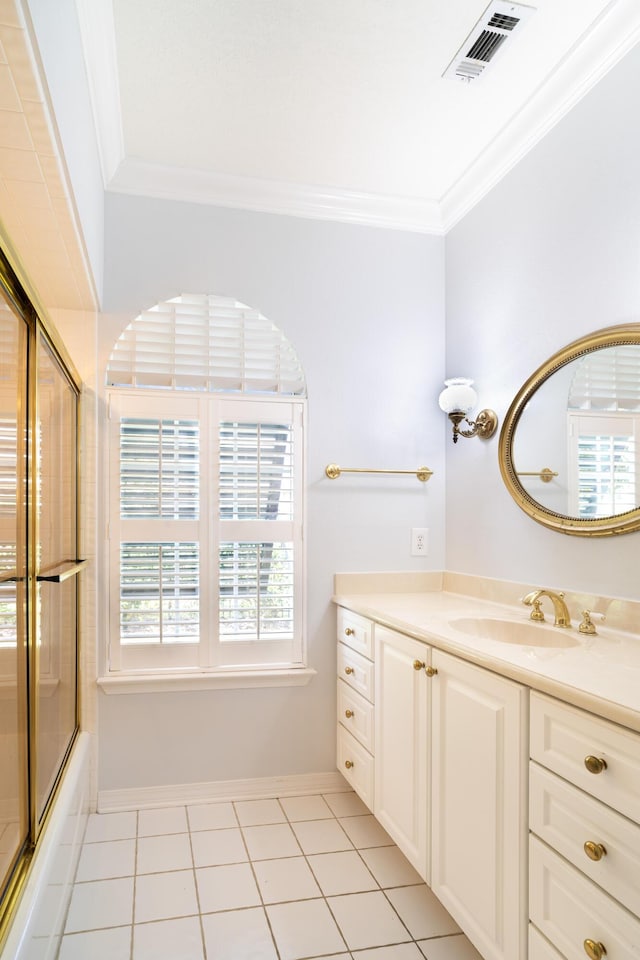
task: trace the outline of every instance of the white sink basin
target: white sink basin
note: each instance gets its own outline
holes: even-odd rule
[[[468,617],[449,621],[451,627],[473,637],[529,647],[566,648],[578,645],[579,641],[576,632],[566,628],[554,627],[528,621],[513,621],[482,617],[474,618]]]

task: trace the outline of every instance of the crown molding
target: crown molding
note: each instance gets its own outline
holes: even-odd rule
[[[637,0],[612,0],[600,17],[576,43],[551,75],[468,168],[465,174],[446,192],[439,204],[444,233],[448,232],[640,41],[640,5]]]
[[[314,219],[329,220],[415,232],[441,235],[443,231],[438,203],[432,199],[378,195],[324,187],[317,187],[215,173],[208,171],[154,164],[135,158],[127,158],[120,164],[107,189],[112,192],[228,207]]]
[[[444,236],[545,136],[640,39],[640,5],[637,0],[612,0],[594,24],[579,38],[557,68],[491,142],[471,163],[459,179],[439,198],[380,195],[322,186],[318,187],[156,164],[135,157],[125,158],[121,120],[113,16],[110,0],[76,0],[85,48],[106,189],[111,192],[323,220],[333,221]]]
[[[76,5],[87,74],[104,185],[106,188],[125,156],[122,123],[113,8],[111,0],[76,0]]]

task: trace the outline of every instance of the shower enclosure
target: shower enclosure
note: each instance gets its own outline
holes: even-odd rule
[[[55,338],[41,322],[4,256],[0,253],[0,947],[30,863],[78,729],[77,692],[77,584],[82,564],[78,559],[77,437],[78,381]]]

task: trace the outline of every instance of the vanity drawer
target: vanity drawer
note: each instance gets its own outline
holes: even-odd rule
[[[590,940],[605,947],[607,959],[615,960],[637,960],[640,941],[640,921],[535,837],[530,836],[530,900],[531,920],[567,960],[585,960],[585,941]]]
[[[369,659],[373,659],[373,623],[365,618],[339,606],[337,616],[337,639]]]
[[[530,768],[530,827],[533,832],[634,913],[640,912],[640,827],[560,778],[532,762]],[[584,849],[585,842],[602,845],[604,852],[599,860],[591,860]]]
[[[537,693],[532,693],[530,726],[531,738],[531,758],[619,811],[640,824],[640,735],[581,710]],[[588,759],[607,763],[601,772],[590,772],[584,762]]]
[[[337,740],[337,767],[347,781],[358,794],[369,809],[373,811],[374,785],[374,759],[353,736],[339,724]]]
[[[528,960],[565,960],[562,956],[540,933],[532,924],[529,924],[529,947]]]
[[[374,682],[373,663],[343,644],[338,642],[337,649],[337,667],[338,677],[342,679],[368,700],[373,703],[374,695]]]
[[[373,706],[339,677],[337,685],[337,693],[338,721],[373,755],[374,729],[374,723]]]

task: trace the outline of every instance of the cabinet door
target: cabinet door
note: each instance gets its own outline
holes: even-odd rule
[[[376,747],[374,811],[379,821],[423,878],[427,876],[428,797],[427,783],[429,740],[428,717],[428,694],[430,681],[422,665],[428,660],[429,648],[416,640],[376,625],[375,636],[376,689],[375,698],[375,737]]]
[[[438,671],[431,684],[432,698],[432,888],[486,960],[512,960],[526,956],[527,907],[526,896],[526,809],[527,757],[526,690],[518,684],[435,649],[431,662]]]

